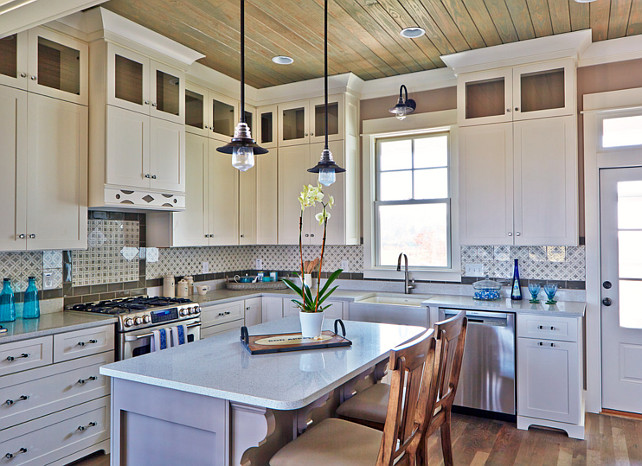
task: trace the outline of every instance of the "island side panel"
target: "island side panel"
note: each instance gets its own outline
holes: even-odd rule
[[[112,378],[112,412],[113,416],[111,466],[121,466],[147,464],[182,464],[216,466],[228,465],[228,424],[227,401],[221,399],[119,379]]]

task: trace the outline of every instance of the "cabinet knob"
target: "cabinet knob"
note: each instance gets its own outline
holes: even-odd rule
[[[244,234],[241,234],[240,237],[243,238],[244,238]]]
[[[308,135],[308,133],[303,134],[307,137]]]
[[[146,100],[144,102],[145,105],[150,105],[150,101]]]
[[[24,78],[27,77],[27,74],[23,72],[21,72],[20,75],[20,77]]]
[[[609,289],[612,288],[612,283],[609,281],[605,281],[604,283],[603,281],[603,286],[605,289]]]
[[[18,237],[20,239],[25,239],[26,237],[26,235],[24,234],[19,234]]]
[[[309,236],[313,237],[316,235],[312,234]]]
[[[35,239],[36,238],[36,234],[29,234],[29,238],[31,239]]]
[[[514,108],[515,111],[519,111],[519,108],[517,107]]]
[[[153,179],[157,179],[157,176],[156,175],[152,175],[151,178]]]
[[[151,179],[151,175],[149,174],[145,174],[144,177],[149,179],[150,177]]]
[[[514,234],[512,232],[508,232],[508,236],[510,237]]]
[[[305,237],[309,237],[310,235],[309,234],[305,234]]]
[[[516,236],[521,236],[521,233],[520,232],[516,232]]]
[[[153,107],[157,107],[157,103],[155,102],[150,105]]]
[[[612,305],[612,301],[611,299],[607,297],[602,300],[602,304],[607,307]]]
[[[510,113],[511,111],[510,107],[509,109],[508,107],[506,110],[507,113]]]
[[[31,77],[30,75],[30,79],[33,81],[36,81],[37,80],[37,76],[33,75]]]

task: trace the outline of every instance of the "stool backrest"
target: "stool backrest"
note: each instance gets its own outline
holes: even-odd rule
[[[410,464],[414,464],[411,458],[415,458],[429,419],[425,420],[424,412],[432,412],[437,394],[437,376],[435,360],[436,344],[434,336],[434,330],[428,330],[417,338],[392,350],[390,355],[391,383],[389,400],[381,445],[377,462],[377,466],[387,466],[395,464],[395,460],[405,454],[411,459]]]
[[[445,406],[452,406],[457,388],[463,359],[467,327],[467,320],[465,316],[465,311],[462,311],[453,317],[435,324],[434,328],[437,341],[436,360],[439,367],[437,385],[438,383],[438,393],[436,403],[436,407]]]

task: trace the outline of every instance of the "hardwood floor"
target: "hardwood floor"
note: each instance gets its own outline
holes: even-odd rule
[[[642,465],[642,420],[607,415],[587,414],[586,421],[586,441],[568,439],[565,433],[532,428],[528,431],[517,430],[515,424],[463,415],[454,413],[452,431],[454,461],[455,465],[487,465],[491,466],[518,465],[536,466],[541,465],[588,465],[592,466],[621,465]],[[429,440],[431,466],[443,465],[439,435],[435,434]],[[96,455],[76,463],[73,466],[109,466],[109,455]]]

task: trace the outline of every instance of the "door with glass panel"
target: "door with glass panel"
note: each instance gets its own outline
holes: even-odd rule
[[[37,28],[29,31],[29,76],[28,87],[29,91],[80,104],[86,105],[88,101],[87,91],[88,87],[88,48],[86,44],[78,40],[57,32],[42,28]]]
[[[22,33],[14,34],[0,39],[0,84],[23,89],[27,89],[29,79],[27,58],[28,40],[28,31]]]
[[[602,408],[631,412],[642,413],[642,167],[628,168],[602,169],[600,173],[601,246],[602,350]]]
[[[151,104],[149,97],[149,86],[148,71],[150,64],[149,59],[143,55],[110,43],[108,43],[108,64],[107,68],[108,78],[108,104],[129,110],[149,115]]]
[[[185,90],[185,83],[178,70],[158,62],[150,61],[150,78],[152,82],[150,86],[151,93],[150,98],[151,102],[150,115],[159,118],[177,123],[184,124],[184,116],[185,102],[184,98]]]
[[[238,122],[239,109],[238,108],[238,102],[221,95],[210,93],[210,100],[211,104],[210,108],[211,128],[210,137],[227,142],[234,134],[235,127]]]

